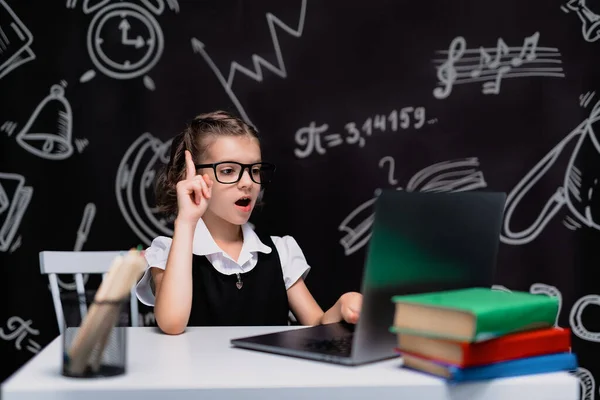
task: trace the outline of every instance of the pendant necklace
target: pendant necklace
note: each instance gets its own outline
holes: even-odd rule
[[[241,289],[243,285],[243,283],[241,279],[241,277],[239,273],[236,273],[237,277],[237,280],[236,285],[237,289]]]

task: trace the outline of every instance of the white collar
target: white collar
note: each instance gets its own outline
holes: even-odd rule
[[[195,229],[193,241],[193,253],[201,256],[219,253],[225,254],[225,252],[217,245],[205,224],[201,217],[200,217]],[[271,253],[272,249],[261,241],[256,233],[250,225],[247,223],[242,225],[243,245],[240,255],[240,260],[251,254],[249,253],[256,252]]]

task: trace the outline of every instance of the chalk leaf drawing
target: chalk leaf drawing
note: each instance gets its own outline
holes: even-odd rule
[[[6,252],[8,250],[13,251],[20,243],[20,239],[15,238],[23,217],[30,203],[33,193],[33,188],[25,185],[25,179],[22,175],[11,173],[0,173],[0,251]]]
[[[169,161],[171,140],[164,142],[154,137],[149,133],[145,133],[132,143],[125,153],[118,167],[115,188],[119,207],[127,223],[143,243],[149,245],[154,238],[161,235],[172,236],[173,232],[168,221],[160,217],[155,208],[149,205],[154,203],[153,183],[158,169]]]
[[[205,48],[205,44],[197,38],[191,38],[192,51],[201,55],[201,56],[211,69],[224,89],[240,115],[248,124],[252,124],[243,106],[236,95],[233,89],[234,80],[237,71],[248,77],[258,82],[262,82],[264,77],[261,66],[282,78],[287,78],[287,72],[281,48],[279,42],[276,26],[283,30],[288,34],[297,38],[302,36],[304,27],[306,11],[306,6],[307,0],[302,0],[298,24],[296,29],[289,26],[272,13],[266,13],[266,18],[270,34],[272,40],[274,53],[276,58],[276,66],[257,54],[252,54],[252,61],[254,66],[254,70],[248,69],[236,61],[231,62],[229,73],[227,77],[220,71]]]
[[[67,84],[64,80],[60,84],[52,85],[49,93],[36,107],[26,123],[16,135],[15,141],[24,149],[35,156],[49,160],[63,160],[68,158],[73,154],[74,150],[72,139],[73,113],[69,102],[65,96],[65,88]],[[3,124],[5,132],[11,134],[7,128],[9,124]]]
[[[30,46],[33,42],[33,37],[31,33],[28,29],[9,6],[5,0],[0,0],[0,38],[0,80],[11,71],[28,62],[33,61],[36,57]]]
[[[386,170],[389,184],[399,190],[429,192],[456,192],[488,187],[482,172],[478,170],[479,161],[476,157],[450,160],[431,165],[417,172],[409,181],[406,188],[396,187],[398,181],[395,176],[395,161],[393,157],[387,156],[380,159],[379,167]],[[374,219],[374,204],[381,190],[377,189],[374,197],[366,201],[358,206],[347,215],[337,229],[345,234],[339,241],[344,249],[345,255],[351,255],[367,244],[371,236],[371,229]]]
[[[560,53],[557,48],[545,47],[538,47],[540,35],[538,31],[524,39],[522,46],[509,47],[502,38],[498,38],[496,48],[485,48],[481,46],[477,49],[468,49],[466,39],[460,35],[453,39],[448,50],[435,51],[446,58],[439,58],[432,60],[436,66],[438,85],[433,91],[434,97],[438,99],[447,98],[451,93],[455,85],[482,82],[482,94],[499,94],[502,81],[512,78],[533,77],[564,77]]]
[[[0,328],[0,339],[7,341],[14,341],[15,349],[20,350],[24,349],[22,345],[24,340],[27,339],[26,345],[25,349],[36,355],[41,349],[40,344],[27,336],[40,334],[39,330],[32,328],[32,320],[25,321],[21,317],[13,316],[6,321],[6,326]]]
[[[165,9],[165,0],[140,0],[144,7],[132,2],[123,1],[111,4],[109,0],[84,1],[83,3],[83,13],[88,14],[94,14],[88,28],[87,37],[87,46],[90,59],[98,71],[111,78],[121,80],[127,80],[143,76],[142,80],[146,88],[150,90],[155,90],[155,84],[152,78],[147,74],[158,62],[162,56],[164,49],[164,36],[160,25],[154,15],[161,15]],[[80,82],[88,82],[96,76],[96,70],[90,69],[80,77]],[[179,5],[177,0],[167,0],[170,9],[177,13],[179,12]],[[67,0],[66,8],[75,8],[78,0]]]
[[[600,15],[592,11],[587,5],[585,0],[570,0],[560,8],[566,13],[573,11],[575,12],[582,24],[582,35],[585,41],[590,42],[594,42],[600,39]]]
[[[583,161],[580,155],[583,150],[595,150],[595,154],[600,155],[600,146],[599,137],[595,131],[594,124],[600,120],[600,100],[594,106],[588,117],[573,130],[541,159],[522,179],[512,190],[507,197],[503,227],[501,234],[501,241],[507,244],[519,245],[531,242],[538,236],[550,221],[562,208],[566,207],[568,213],[565,225],[572,230],[584,226],[595,229],[600,230],[600,217],[593,213],[592,204],[596,201],[599,174],[588,171],[583,172]],[[513,213],[524,196],[528,193],[553,165],[566,147],[574,144],[562,181],[558,186],[556,191],[541,208],[540,213],[530,226],[520,231],[513,231],[510,226]]]

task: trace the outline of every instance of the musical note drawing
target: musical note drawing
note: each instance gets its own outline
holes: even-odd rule
[[[228,77],[226,78],[216,65],[205,48],[205,44],[195,37],[191,39],[192,48],[194,53],[198,53],[210,67],[244,121],[249,124],[253,125],[244,108],[233,89],[236,72],[239,72],[248,77],[258,82],[262,82],[264,78],[263,67],[280,77],[285,79],[287,76],[287,71],[285,65],[276,27],[278,27],[293,37],[300,38],[303,33],[306,11],[306,6],[307,0],[302,0],[299,15],[297,28],[293,28],[287,25],[275,15],[271,13],[266,13],[266,18],[273,46],[273,50],[277,61],[275,65],[256,54],[252,54],[252,60],[254,67],[254,71],[247,68],[236,61],[231,62]]]
[[[600,15],[592,11],[586,4],[586,0],[570,0],[560,8],[567,13],[574,10],[582,23],[582,34],[585,41],[590,42],[594,42],[600,39]]]
[[[588,117],[573,130],[541,159],[517,184],[507,196],[504,219],[500,238],[503,243],[515,245],[520,245],[528,243],[534,240],[561,209],[565,206],[567,213],[566,218],[569,223],[568,228],[573,230],[584,226],[595,229],[600,231],[600,217],[592,206],[597,200],[598,190],[598,173],[588,169],[583,169],[582,152],[590,149],[596,158],[600,157],[600,147],[599,136],[594,125],[600,118],[600,101],[595,104]],[[571,150],[562,182],[557,185],[557,189],[540,208],[540,212],[530,226],[514,232],[510,227],[514,211],[519,205],[523,197],[529,193],[555,163],[568,145]]]
[[[6,323],[6,328],[0,328],[0,339],[7,341],[14,341],[15,348],[18,350],[22,350],[22,342],[26,339],[28,335],[38,335],[40,334],[39,330],[32,328],[32,320],[28,320],[26,321],[17,316],[11,316]],[[41,348],[40,344],[28,337],[28,345],[24,348],[34,354],[37,354]]]
[[[455,85],[479,82],[483,82],[482,89],[482,94],[499,94],[501,81],[511,78],[530,77],[564,77],[560,53],[557,48],[545,47],[538,47],[540,32],[536,32],[524,39],[522,46],[510,48],[502,38],[498,38],[496,47],[492,48],[479,47],[478,49],[468,49],[466,39],[461,36],[455,37],[450,44],[449,49],[436,51],[437,54],[444,55],[445,59],[434,59],[433,61],[436,65],[436,74],[438,81],[438,87],[434,88],[433,94],[436,99],[446,99],[451,93]],[[556,66],[546,66],[552,63]]]
[[[472,157],[463,159],[449,160],[431,165],[419,171],[412,176],[405,188],[395,187],[399,190],[429,192],[455,192],[473,190],[488,187],[482,172],[478,170],[479,164],[478,158]],[[345,256],[351,255],[367,244],[371,236],[371,229],[374,219],[374,212],[373,207],[377,197],[381,193],[381,189],[376,189],[374,197],[359,205],[347,215],[339,225],[338,230],[345,233],[339,242],[344,249]],[[392,156],[386,156],[379,160],[379,168],[387,168],[388,183],[393,187],[398,183],[395,174],[396,163]]]

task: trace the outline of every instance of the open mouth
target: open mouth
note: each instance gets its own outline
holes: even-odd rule
[[[238,206],[243,207],[245,207],[244,208],[250,205],[251,199],[248,197],[243,197],[239,199],[234,203]]]

